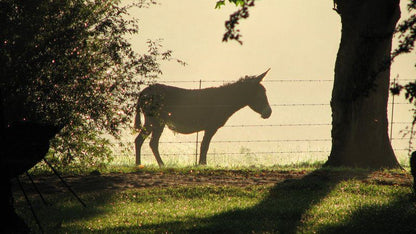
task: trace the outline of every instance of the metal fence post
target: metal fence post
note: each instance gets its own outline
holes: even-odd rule
[[[199,132],[197,132],[196,135],[195,150],[195,165],[198,165],[198,150]],[[199,89],[201,89],[202,85],[202,80],[200,80],[199,83]]]
[[[252,151],[253,154],[266,155],[283,154],[298,155],[310,153],[328,154],[330,151],[323,147],[331,144],[332,139],[328,138],[308,138],[292,139],[258,139],[254,138],[248,139],[239,139],[231,138],[224,140],[215,140],[211,142],[211,144],[222,143],[230,144],[239,143],[255,143],[267,143],[274,144],[277,142],[284,144],[289,141],[292,144],[300,144],[299,148],[303,146],[304,142],[321,142],[325,143],[319,149],[309,148],[307,150],[299,149],[274,149],[262,151]],[[223,127],[226,128],[245,128],[252,127],[256,128],[265,127],[269,128],[274,127],[298,127],[331,126],[331,123],[327,122],[302,122],[305,120],[300,120],[300,122],[277,123],[263,124],[228,124]],[[178,156],[187,155],[190,159],[194,154],[195,158],[195,165],[198,165],[198,158],[200,151],[199,132],[196,132],[196,138],[181,142],[173,141],[159,142],[162,143],[180,144],[185,143],[190,147],[189,153],[181,152],[169,153],[165,155],[173,155]],[[396,108],[395,98],[394,94],[391,98],[391,114],[389,119],[390,123],[387,125],[391,128],[387,133],[391,142],[393,139],[393,132],[395,125],[406,124],[411,124],[410,134],[410,138],[405,138],[395,139],[395,141],[406,140],[413,141],[413,133],[416,127],[412,122],[394,122]],[[330,103],[317,103],[312,100],[307,103],[269,103],[273,107],[297,108],[310,107],[319,108],[328,107]],[[316,82],[320,84],[324,82],[333,82],[333,80],[291,80],[272,79],[263,82],[280,83],[284,82],[289,83],[307,82],[309,83]],[[202,79],[198,80],[185,80],[161,81],[161,83],[191,83],[195,90],[202,89]],[[217,153],[214,155],[241,155],[241,152],[230,152],[229,151],[222,153]],[[223,83],[228,82],[223,80],[206,80],[205,78],[204,82],[215,83]],[[404,151],[412,150],[407,147],[405,148],[392,148],[396,151]],[[392,82],[395,83],[399,81],[399,76],[394,77]],[[409,104],[406,102],[401,102],[399,99],[398,105]],[[200,105],[200,100],[196,101],[196,105]],[[190,151],[194,143],[194,152]],[[201,98],[197,96],[194,98],[198,99]],[[398,126],[398,130],[402,127]],[[151,153],[146,155],[152,155]],[[406,80],[400,79],[402,81]],[[263,147],[267,148],[268,146]]]
[[[391,111],[390,126],[390,142],[392,142],[393,127],[394,113],[394,108],[395,102],[394,100],[395,96],[393,93],[392,97],[392,101],[391,106],[392,104]],[[394,81],[396,81],[396,77],[394,77],[393,84],[397,83]]]

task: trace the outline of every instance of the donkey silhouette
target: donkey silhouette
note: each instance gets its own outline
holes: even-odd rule
[[[150,146],[159,166],[162,167],[164,164],[160,156],[158,146],[160,137],[166,124],[172,130],[179,133],[186,134],[194,133],[200,131],[204,131],[204,136],[201,143],[199,165],[207,165],[207,153],[211,139],[218,129],[223,126],[232,115],[243,107],[248,106],[254,111],[260,114],[265,119],[271,116],[272,110],[269,104],[265,89],[261,82],[269,70],[260,75],[256,76],[247,76],[233,83],[223,85],[223,86],[201,89],[184,89],[166,85],[158,84],[150,85],[141,92],[138,99],[135,120],[135,128],[140,130],[138,135],[135,140],[136,158],[136,164],[141,165],[141,148],[145,139],[151,134]],[[140,113],[144,114],[144,125],[142,126],[140,118]]]

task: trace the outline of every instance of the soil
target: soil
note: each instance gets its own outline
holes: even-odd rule
[[[306,176],[316,176],[320,179],[328,180],[357,179],[364,182],[395,186],[411,186],[413,178],[408,172],[390,172],[376,171],[372,172],[364,171],[342,171],[318,170],[313,172],[304,170],[261,170],[257,171],[243,170],[207,170],[197,171],[191,170],[179,172],[173,169],[169,171],[150,171],[140,170],[136,172],[128,173],[115,173],[101,174],[97,172],[82,176],[65,176],[63,179],[74,191],[82,193],[130,189],[135,188],[168,187],[205,185],[226,186],[236,186],[269,185],[271,186],[286,180],[300,179]],[[68,190],[57,176],[39,176],[33,178],[36,185],[42,194],[61,193],[67,193]],[[21,181],[25,189],[28,194],[37,193],[27,176],[21,176]],[[18,191],[17,181],[14,181],[14,191]]]

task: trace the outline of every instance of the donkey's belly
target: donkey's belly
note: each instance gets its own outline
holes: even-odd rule
[[[179,133],[186,134],[194,133],[200,131],[205,130],[205,126],[207,126],[207,123],[210,118],[210,112],[202,111],[198,108],[190,108],[189,105],[182,104],[172,107],[167,107],[164,115],[166,125],[172,130]]]
[[[198,124],[196,123],[184,123],[172,122],[168,122],[165,124],[169,127],[168,128],[175,132],[181,133],[184,134],[189,134],[204,130],[204,128]]]

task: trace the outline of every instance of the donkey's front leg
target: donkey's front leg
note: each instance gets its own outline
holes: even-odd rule
[[[207,154],[209,147],[210,142],[213,136],[216,132],[219,129],[207,129],[205,131],[203,139],[201,143],[200,153],[200,157],[199,164],[202,165],[206,165],[207,163]]]

